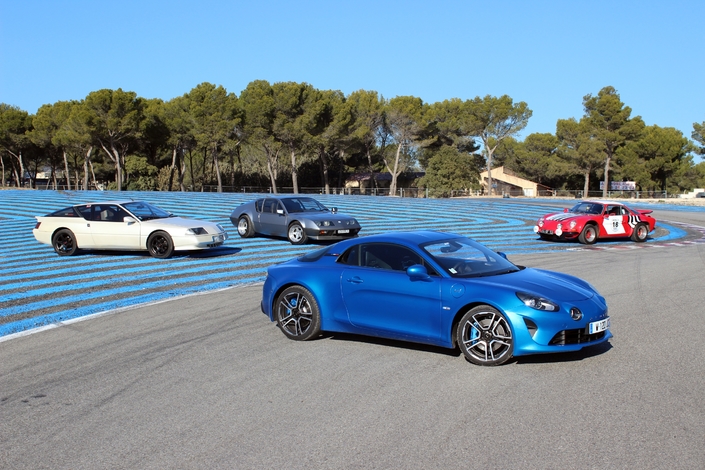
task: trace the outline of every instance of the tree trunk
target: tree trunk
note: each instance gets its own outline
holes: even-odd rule
[[[91,172],[93,173],[93,171],[91,162],[91,158],[93,147],[94,146],[90,146],[86,153],[84,160],[84,179],[83,183],[84,185],[83,190],[89,190],[88,171],[90,165]],[[95,185],[95,175],[93,174],[93,181]]]
[[[213,160],[214,170],[215,171],[218,185],[218,193],[222,193],[222,181],[218,160],[218,156],[217,152],[214,151],[212,155],[213,156]]]
[[[604,173],[603,197],[603,198],[607,198],[607,194],[609,189],[609,175],[611,156],[609,153],[605,162]]]
[[[319,160],[321,173],[321,177],[324,184],[325,194],[330,194],[329,171],[329,167],[326,153],[322,147],[319,151]]]
[[[71,191],[71,184],[70,179],[71,175],[70,174],[67,155],[66,151],[63,151],[63,155],[65,170],[67,189],[67,190]]]
[[[299,193],[298,186],[298,177],[296,161],[296,154],[292,147],[290,152],[291,156],[292,172],[292,181],[294,195]]]

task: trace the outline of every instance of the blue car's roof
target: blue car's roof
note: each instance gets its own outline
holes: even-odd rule
[[[411,245],[420,245],[429,242],[459,238],[463,236],[454,233],[425,230],[418,231],[396,232],[388,232],[349,239],[335,244],[341,247],[347,247],[353,244],[363,242],[378,242],[399,243]]]

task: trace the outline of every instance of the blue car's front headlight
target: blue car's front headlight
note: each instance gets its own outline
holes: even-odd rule
[[[544,311],[559,311],[559,306],[553,302],[547,299],[531,294],[520,292],[515,293],[519,299],[527,306],[534,309]]]

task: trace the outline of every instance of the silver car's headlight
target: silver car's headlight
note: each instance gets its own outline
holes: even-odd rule
[[[333,225],[334,224],[330,221],[318,221],[317,224],[322,227],[328,227]]]
[[[520,292],[516,292],[517,297],[527,306],[534,309],[544,311],[559,311],[559,306],[553,302],[547,299],[531,294]]]
[[[187,234],[196,235],[203,235],[208,233],[205,229],[201,227],[196,227],[198,228],[190,228],[186,230]]]

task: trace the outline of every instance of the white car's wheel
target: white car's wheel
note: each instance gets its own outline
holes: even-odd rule
[[[70,256],[75,254],[78,250],[76,239],[72,231],[68,229],[60,229],[52,236],[52,245],[56,253],[61,256]]]
[[[161,231],[157,231],[148,237],[147,245],[150,255],[156,258],[164,259],[169,257],[172,255],[174,248],[172,239],[168,233]]]

